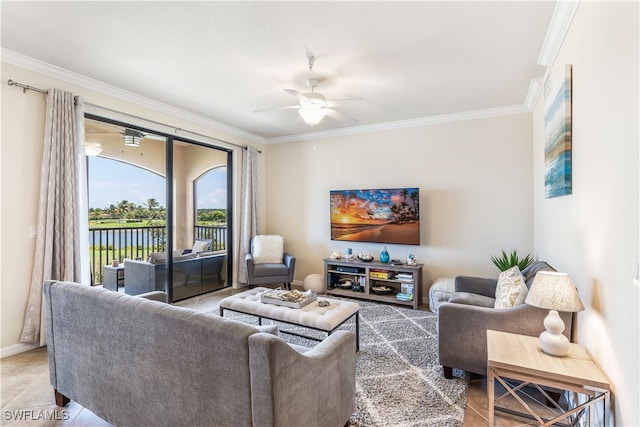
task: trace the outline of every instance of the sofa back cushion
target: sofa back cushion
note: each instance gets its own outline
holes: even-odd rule
[[[528,289],[530,288],[536,275],[538,271],[556,271],[554,268],[544,261],[536,261],[521,271],[524,277],[525,277],[525,281]]]

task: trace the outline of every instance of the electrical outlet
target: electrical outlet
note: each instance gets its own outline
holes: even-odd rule
[[[30,239],[36,239],[37,235],[37,229],[36,225],[31,225],[29,228],[29,235]]]

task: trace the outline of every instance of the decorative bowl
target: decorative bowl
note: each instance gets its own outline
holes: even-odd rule
[[[357,255],[358,259],[365,262],[369,262],[373,261],[374,257],[370,254],[366,253],[361,253]]]
[[[391,287],[381,285],[379,286],[372,286],[371,289],[372,292],[380,295],[389,294],[395,291],[395,289]]]

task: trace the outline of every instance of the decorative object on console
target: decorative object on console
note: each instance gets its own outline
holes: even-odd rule
[[[407,255],[407,265],[415,265],[417,264],[416,255],[410,252]]]
[[[385,246],[383,250],[380,254],[380,261],[383,263],[388,263],[390,258],[390,256]]]
[[[374,258],[371,254],[365,253],[361,253],[357,255],[358,259],[364,262],[372,262]]]
[[[330,212],[331,236],[332,240],[397,244],[420,245],[419,188],[394,188],[396,189],[330,190]]]
[[[339,250],[335,250],[330,256],[330,258],[335,259],[341,259],[341,252]]]
[[[556,356],[565,356],[569,349],[569,340],[562,333],[565,327],[564,323],[559,316],[558,311],[569,312],[577,312],[585,309],[576,288],[568,274],[550,271],[539,271],[535,277],[525,301],[529,305],[549,310],[549,314],[544,321],[545,331],[540,334],[540,345],[545,353]]]
[[[352,249],[350,248],[347,249],[346,260],[350,261],[354,259],[354,254],[353,256]]]

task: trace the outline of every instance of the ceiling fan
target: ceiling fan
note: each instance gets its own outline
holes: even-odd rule
[[[335,110],[334,107],[359,106],[366,106],[367,104],[364,98],[355,98],[335,100],[326,100],[325,96],[314,90],[319,83],[317,79],[307,79],[306,86],[312,90],[310,92],[302,93],[293,89],[283,89],[288,93],[298,98],[298,105],[293,105],[255,110],[253,112],[261,112],[285,109],[297,109],[300,117],[308,124],[313,127],[320,123],[326,115],[341,122],[351,125],[357,124],[359,121]]]

